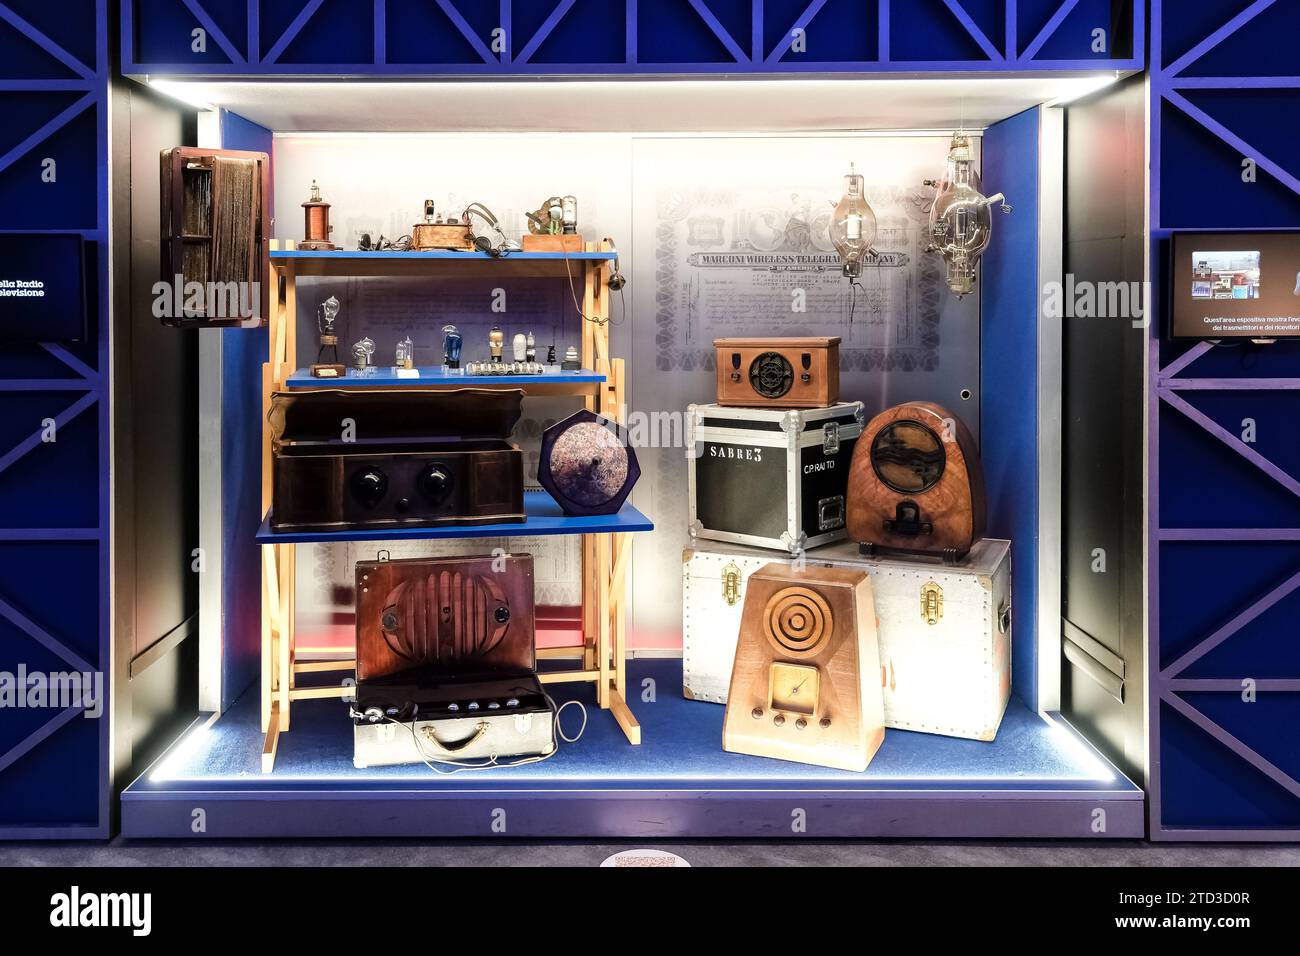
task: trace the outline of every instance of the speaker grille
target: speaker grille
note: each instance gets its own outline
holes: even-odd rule
[[[749,370],[749,377],[751,385],[755,391],[764,398],[773,399],[782,397],[791,389],[793,382],[793,366],[781,353],[770,351],[761,354],[752,361]]]
[[[810,588],[796,586],[783,589],[770,597],[764,612],[764,626],[767,637],[780,651],[797,656],[809,656],[817,652],[833,631],[834,623],[830,606],[820,595]]]

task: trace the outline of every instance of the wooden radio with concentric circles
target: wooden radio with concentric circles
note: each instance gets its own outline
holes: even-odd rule
[[[772,562],[749,577],[724,721],[723,744],[726,751],[859,771],[864,770],[884,739],[883,704],[876,621],[870,581],[866,572],[840,568],[796,568]]]

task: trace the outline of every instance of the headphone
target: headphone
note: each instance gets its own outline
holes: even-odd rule
[[[607,281],[607,287],[612,291],[620,291],[627,285],[627,278],[620,272],[620,264],[618,251],[612,238],[606,237],[604,241],[608,243],[615,256],[611,273]]]

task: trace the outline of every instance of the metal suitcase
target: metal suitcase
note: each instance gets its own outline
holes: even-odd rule
[[[938,558],[860,557],[853,543],[830,545],[804,557],[808,564],[860,568],[870,573],[878,622],[886,727],[982,740],[993,740],[1010,696],[1011,639],[1010,543],[986,538],[976,543],[966,559],[951,567]],[[683,552],[683,692],[688,699],[726,703],[748,576],[773,560],[769,552],[723,544]]]
[[[513,675],[491,675],[476,679],[430,679],[425,675],[359,682],[354,710],[354,765],[359,768],[428,762],[453,763],[497,758],[507,763],[526,757],[551,755],[556,748],[554,707],[535,674],[526,672]]]
[[[862,403],[854,401],[816,409],[789,410],[727,407],[714,404],[688,406],[689,527],[693,539],[701,538],[782,550],[792,554],[845,538],[845,493],[854,447],[862,431]]]

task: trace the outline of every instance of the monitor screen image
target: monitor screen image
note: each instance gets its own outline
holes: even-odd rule
[[[1177,338],[1213,339],[1233,337],[1267,339],[1300,336],[1300,233],[1181,233],[1173,236],[1173,284],[1171,337]]]
[[[0,344],[80,341],[86,337],[86,311],[83,283],[84,244],[81,235],[72,233],[23,234],[0,234]]]

